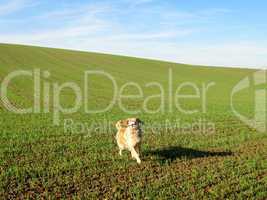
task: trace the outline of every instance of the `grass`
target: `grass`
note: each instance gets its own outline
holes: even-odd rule
[[[123,151],[123,156],[119,158],[117,146],[113,138],[116,132],[114,124],[117,120],[132,116],[120,110],[118,100],[112,109],[107,112],[99,114],[88,114],[84,112],[84,104],[75,114],[60,114],[60,126],[53,125],[53,104],[49,104],[50,113],[17,115],[8,111],[0,102],[0,196],[4,199],[68,198],[75,199],[173,199],[267,199],[267,167],[266,162],[267,148],[267,135],[247,126],[236,117],[231,110],[230,103],[231,90],[237,83],[245,77],[253,74],[255,70],[232,68],[217,68],[179,64],[134,58],[101,54],[45,48],[4,44],[0,44],[0,82],[11,72],[18,69],[31,70],[38,68],[42,71],[49,71],[51,76],[47,78],[42,78],[42,87],[45,82],[52,84],[57,83],[74,82],[83,88],[84,70],[103,70],[114,77],[119,88],[129,81],[140,84],[145,96],[139,99],[123,100],[123,105],[129,109],[140,109],[138,115],[145,123],[142,162],[140,166],[130,159],[129,153]],[[202,105],[199,99],[180,100],[183,108],[192,110],[197,109],[201,111],[193,114],[184,114],[174,107],[169,113],[170,106],[168,95],[170,85],[174,88],[173,94],[178,85],[190,81],[200,87],[205,83],[213,82],[216,84],[208,90],[206,112],[202,112]],[[113,92],[111,83],[102,77],[96,76],[90,80],[90,95],[87,100],[90,109],[102,108],[109,104]],[[13,80],[8,89],[8,98],[18,107],[33,105],[33,81],[25,77]],[[161,84],[164,90],[164,110],[155,114],[146,113],[142,106],[145,98],[160,93],[159,87],[147,87],[146,83],[157,82]],[[179,119],[183,127],[188,123],[195,123],[199,118],[215,124],[215,131],[201,133],[186,129],[172,128],[163,129],[159,126]],[[234,103],[240,112],[249,116],[253,116],[253,87],[235,96]],[[73,92],[65,89],[60,98],[62,105],[70,107],[73,103],[74,97]],[[76,131],[64,131],[64,119],[72,119],[77,125]],[[160,104],[159,98],[155,98],[146,105],[151,109],[156,110]],[[183,88],[183,94],[192,94],[192,88]],[[133,88],[126,91],[125,94],[137,94],[137,90]],[[169,69],[172,70],[173,80],[170,84],[168,80]],[[49,100],[53,101],[53,91],[50,91]],[[88,130],[82,129],[80,123],[87,126]],[[99,128],[102,124],[108,124],[104,127]]]

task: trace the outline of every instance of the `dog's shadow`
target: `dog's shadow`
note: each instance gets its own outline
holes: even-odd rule
[[[229,156],[233,154],[232,152],[228,151],[222,151],[218,152],[206,151],[197,150],[189,148],[187,148],[176,146],[170,146],[172,147],[160,148],[162,149],[148,150],[143,153],[143,154],[145,157],[150,156],[156,156],[156,158],[160,163],[171,162],[172,162],[178,158],[184,158],[189,159],[206,157],[223,156]]]

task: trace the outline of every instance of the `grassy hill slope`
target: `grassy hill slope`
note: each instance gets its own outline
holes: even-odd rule
[[[95,197],[102,198],[111,196],[125,198],[130,197],[167,198],[173,195],[182,198],[251,198],[255,196],[259,199],[266,197],[266,149],[267,140],[266,133],[262,133],[244,124],[233,113],[230,106],[230,97],[233,87],[242,79],[253,74],[256,70],[195,66],[120,56],[65,50],[17,45],[0,44],[0,79],[1,83],[8,74],[17,70],[26,70],[30,72],[37,69],[41,70],[41,113],[20,115],[9,112],[1,101],[0,106],[0,195],[7,198],[18,197],[27,197],[31,198],[52,196],[65,197]],[[115,121],[131,116],[139,116],[145,123],[142,164],[139,166],[128,158],[129,153],[124,152],[123,157],[119,157],[114,138],[116,132],[114,125]],[[126,82],[138,84],[144,94],[142,98],[122,99],[123,107],[132,111],[137,109],[138,113],[127,113],[122,110],[117,96],[113,107],[104,113],[90,114],[85,112],[85,104],[88,104],[90,110],[104,109],[110,102],[114,93],[112,82],[103,76],[91,76],[87,91],[84,91],[84,71],[102,71],[113,77],[120,90]],[[70,114],[60,113],[59,127],[53,123],[55,107],[52,103],[55,95],[54,90],[55,84],[61,85],[67,82],[73,82],[81,88],[83,102],[77,112]],[[8,87],[8,99],[17,107],[28,107],[33,105],[33,80],[25,76],[13,80]],[[205,103],[201,92],[200,98],[180,99],[178,104],[185,110],[199,110],[192,114],[183,113],[175,104],[175,92],[178,87],[189,82],[203,93],[203,84],[215,83],[207,90]],[[250,88],[238,93],[233,100],[239,112],[249,117],[253,116],[254,89]],[[72,107],[76,96],[71,89],[64,89],[60,96],[60,104],[64,107]],[[159,87],[146,85],[155,82],[161,85],[164,92],[163,99],[157,98],[150,99],[145,106],[154,111],[162,104],[161,110],[153,114],[145,111],[144,102],[146,98],[161,93]],[[196,132],[191,128],[186,128],[187,123],[194,124],[199,130],[199,119],[205,124],[212,122],[215,126],[215,131]],[[124,95],[139,94],[137,88],[132,86],[123,91]],[[183,87],[180,92],[185,95],[197,93],[192,87]],[[45,102],[43,89],[45,83],[49,83],[50,90]],[[72,120],[74,128],[66,130],[65,120]],[[42,75],[47,71],[51,74],[47,78]],[[50,109],[47,113],[43,110],[45,106]],[[172,82],[167,78],[172,73]],[[173,125],[166,128],[167,122]],[[84,96],[88,91],[89,97]]]

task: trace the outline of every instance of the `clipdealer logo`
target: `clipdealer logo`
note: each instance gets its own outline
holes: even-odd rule
[[[53,113],[53,125],[60,125],[61,115],[68,114],[73,114],[79,111],[82,111],[87,114],[104,113],[110,111],[115,106],[125,113],[131,115],[135,115],[141,113],[153,114],[178,112],[189,115],[197,113],[206,113],[208,108],[207,103],[208,93],[211,87],[215,87],[216,83],[212,81],[199,83],[188,81],[174,84],[172,68],[170,68],[166,74],[167,86],[156,81],[140,84],[137,82],[127,81],[120,85],[113,76],[107,72],[96,70],[88,70],[83,73],[79,84],[73,81],[70,81],[61,83],[56,80],[50,80],[51,75],[49,71],[44,71],[37,68],[32,70],[17,70],[10,73],[5,76],[1,83],[0,90],[0,98],[3,105],[7,110],[15,114],[42,113]],[[28,96],[33,99],[33,103],[30,107],[24,108],[18,107],[8,96],[9,85],[15,80],[23,77],[28,79],[33,85],[32,95]],[[92,78],[95,76],[104,78],[106,83],[110,85],[110,92],[112,93],[107,100],[107,105],[103,105],[100,109],[89,102],[93,86]],[[67,106],[62,101],[61,97],[66,89],[73,94],[74,98],[71,103]],[[193,100],[197,103],[197,107],[187,107],[182,103],[186,100]],[[139,106],[132,108],[127,107],[127,101],[137,101],[141,102]],[[156,100],[160,103],[153,108],[149,105]],[[151,94],[145,94],[145,91],[154,89],[155,93]],[[192,91],[185,94],[184,89]]]

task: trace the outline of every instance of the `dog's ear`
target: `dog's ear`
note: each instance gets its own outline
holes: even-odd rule
[[[135,120],[139,123],[138,124],[144,125],[144,122],[142,121],[138,118]]]
[[[121,127],[121,121],[120,119],[117,123],[116,121],[116,125],[115,125],[118,131]]]
[[[128,125],[128,120],[120,120],[116,123],[116,127],[119,131],[120,128],[125,127]]]

